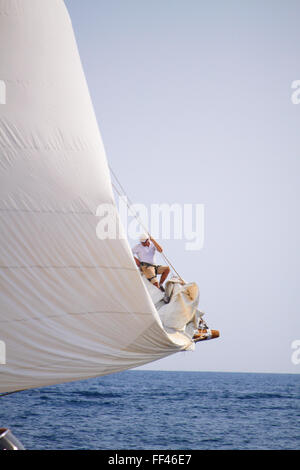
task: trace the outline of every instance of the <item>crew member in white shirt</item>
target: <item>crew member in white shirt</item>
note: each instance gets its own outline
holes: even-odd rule
[[[163,251],[161,246],[149,235],[142,235],[140,238],[140,243],[135,246],[132,250],[135,261],[137,265],[141,270],[148,280],[154,285],[164,291],[163,284],[170,272],[170,268],[167,266],[155,265],[155,252],[157,251],[161,253]],[[160,281],[158,284],[157,274],[161,275]]]

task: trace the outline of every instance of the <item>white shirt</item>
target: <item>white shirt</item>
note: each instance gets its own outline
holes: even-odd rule
[[[155,253],[156,249],[153,243],[151,242],[150,241],[150,246],[144,246],[140,243],[133,248],[132,251],[134,256],[139,259],[139,261],[148,263],[156,265],[155,264]]]

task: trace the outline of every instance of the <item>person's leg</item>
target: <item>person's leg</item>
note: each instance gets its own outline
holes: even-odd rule
[[[158,288],[159,288],[159,286],[157,278],[155,272],[155,268],[152,266],[142,266],[142,272],[151,283]]]
[[[161,274],[160,282],[160,286],[162,286],[162,285],[168,276],[170,272],[170,268],[167,266],[158,266],[157,271],[158,274]]]

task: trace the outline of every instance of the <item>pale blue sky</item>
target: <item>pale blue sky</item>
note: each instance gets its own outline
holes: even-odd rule
[[[200,308],[207,312],[206,319],[211,327],[221,330],[221,339],[197,345],[195,353],[181,353],[153,364],[147,367],[165,369],[299,373],[300,366],[292,363],[291,342],[300,338],[299,302],[299,208],[300,106],[291,103],[291,83],[300,79],[300,1],[276,1],[126,0],[66,0],[109,162],[134,202],[146,203],[196,203],[205,205],[205,241],[203,249],[197,253],[184,251],[185,240],[163,242],[166,253],[186,280],[198,282],[201,294]]]

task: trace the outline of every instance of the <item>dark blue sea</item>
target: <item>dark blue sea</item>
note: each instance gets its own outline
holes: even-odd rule
[[[145,371],[135,370],[90,380],[22,392],[0,398],[0,427],[8,427],[27,449],[49,450],[70,449],[102,450],[147,449],[170,450],[182,449],[197,450],[236,449],[267,450],[278,449],[291,450],[300,449],[300,396],[300,375],[269,374]]]

